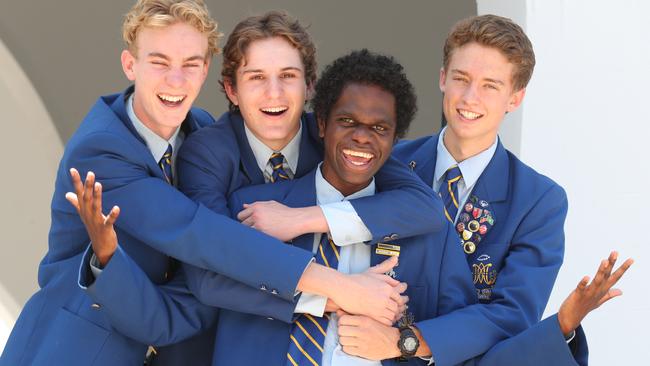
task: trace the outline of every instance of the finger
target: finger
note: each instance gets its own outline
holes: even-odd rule
[[[393,288],[399,285],[400,283],[399,281],[387,275],[381,275],[381,280],[382,280]],[[393,289],[394,292],[398,292],[397,291]]]
[[[120,213],[120,208],[117,206],[113,206],[113,207],[106,218],[104,224],[107,226],[113,226],[118,217]]]
[[[395,285],[394,290],[400,293],[400,294],[404,293],[407,289],[408,288],[408,284],[405,282],[400,282],[396,287]]]
[[[609,280],[610,284],[610,286],[612,286],[617,283],[624,274],[631,266],[634,262],[634,260],[630,258],[628,258],[612,275]]]
[[[395,256],[393,256],[376,265],[370,268],[369,271],[370,272],[382,274],[387,272],[394,268],[398,263],[398,258]]]
[[[392,326],[393,322],[394,315],[393,313],[389,313],[377,319],[376,320],[380,323],[387,326]]]
[[[339,317],[338,321],[339,323],[339,327],[343,325],[348,326],[358,326],[361,324],[361,320],[359,316],[349,315],[344,315]]]
[[[598,301],[597,306],[598,307],[610,300],[623,294],[622,290],[614,288],[612,288]]]
[[[75,207],[76,211],[79,213],[80,207],[79,209],[79,204],[78,199],[76,194],[72,192],[67,192],[65,196],[66,200],[68,200],[68,202]]]
[[[254,221],[250,216],[248,219],[247,217],[244,221],[240,222],[245,225],[250,227],[254,227],[255,222]]]
[[[102,188],[101,183],[97,182],[95,182],[93,192],[93,198],[92,202],[91,207],[93,214],[97,215],[97,217],[102,217],[98,215],[103,215],[102,211],[101,202],[102,192]]]
[[[399,304],[395,301],[390,301],[386,304],[386,308],[391,314],[390,318],[392,319],[394,316],[394,314],[398,313],[399,309]]]
[[[342,346],[343,351],[348,354],[354,356],[359,355],[358,339],[355,337],[343,337],[339,339],[339,342]]]
[[[87,204],[92,200],[93,196],[93,192],[95,180],[94,172],[90,171],[87,174],[86,179],[84,185],[82,200],[85,204]],[[82,211],[86,208],[82,206]]]
[[[607,269],[608,265],[609,262],[606,260],[602,260],[600,264],[597,272],[591,284],[597,287],[601,286],[601,285],[605,279],[605,273]]]
[[[337,317],[340,318],[344,316],[350,315],[348,313],[341,309],[338,309],[336,312]]]
[[[612,267],[615,265],[615,264],[618,258],[618,252],[616,251],[612,251],[609,256],[608,259],[611,268]]]
[[[240,222],[244,222],[244,221],[252,216],[253,210],[248,204],[244,204],[245,209],[241,211],[237,214],[237,218]]]
[[[81,181],[80,175],[78,171],[74,168],[71,168],[70,171],[71,178],[75,193],[78,197],[83,195],[83,184]]]
[[[402,300],[402,294],[404,291],[399,292],[399,286],[401,285],[399,285],[395,287],[394,286],[393,290],[390,295],[390,298],[398,307],[401,302]]]
[[[580,281],[577,286],[577,290],[580,291],[584,291],[589,283],[590,277],[588,276],[584,276]]]
[[[359,328],[355,326],[339,325],[338,329],[338,333],[339,337],[348,337],[346,338],[358,337],[359,333]]]
[[[398,301],[397,302],[399,307],[401,308],[405,307],[409,300],[409,297],[406,295],[401,295]]]

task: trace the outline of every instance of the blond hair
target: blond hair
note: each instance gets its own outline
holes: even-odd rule
[[[512,78],[513,87],[515,91],[525,88],[531,78],[535,64],[535,56],[531,42],[521,27],[508,18],[488,14],[480,16],[471,17],[460,21],[453,26],[445,42],[443,54],[443,66],[446,71],[454,50],[466,44],[474,42],[484,46],[494,48],[501,52],[514,67]]]
[[[169,26],[179,22],[188,24],[200,32],[207,35],[208,39],[208,58],[219,53],[218,40],[222,35],[217,30],[217,22],[211,18],[208,10],[203,0],[138,0],[137,2],[125,16],[122,31],[124,41],[128,49],[135,55],[137,54],[137,47],[136,42],[139,31],[144,27],[160,28]]]

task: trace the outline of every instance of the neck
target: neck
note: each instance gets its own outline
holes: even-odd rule
[[[367,187],[372,182],[372,178],[365,182],[360,184],[356,183],[348,182],[343,179],[330,170],[325,161],[321,166],[321,173],[324,179],[345,197],[347,197],[362,190]]]
[[[486,150],[494,143],[496,136],[485,136],[467,140],[458,138],[447,128],[443,137],[443,142],[445,147],[453,157],[455,161],[459,163],[465,160],[477,155]]]

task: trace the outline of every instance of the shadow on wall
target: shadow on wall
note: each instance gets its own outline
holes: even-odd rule
[[[63,151],[63,147],[51,119],[33,85],[0,39],[0,106],[3,136],[0,146],[0,154],[3,158],[3,178],[0,182],[0,199],[3,209],[0,214],[0,230],[2,237],[0,244],[0,346],[4,347],[3,333],[6,328],[11,329],[20,310],[28,298],[37,289],[37,273],[38,263],[47,250],[47,237],[49,225],[49,203],[51,198],[57,165]]]

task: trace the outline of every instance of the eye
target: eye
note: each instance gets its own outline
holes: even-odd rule
[[[159,67],[163,67],[166,66],[166,63],[163,61],[154,60],[150,62],[152,64]]]
[[[348,126],[352,126],[356,123],[355,122],[352,118],[346,117],[342,117],[338,118],[338,120],[342,125]]]
[[[468,81],[468,79],[463,77],[455,76],[457,77],[453,77],[453,80],[461,83],[467,83]]]
[[[190,68],[197,68],[201,66],[199,63],[187,63],[189,64],[185,64],[184,66]]]
[[[382,132],[382,133],[387,131],[387,128],[383,126],[378,125],[374,125],[372,128],[377,132]]]
[[[500,89],[496,86],[498,85],[492,84],[486,84],[485,87],[492,90],[498,90]]]
[[[296,78],[297,77],[294,73],[286,72],[281,74],[280,77],[284,79]]]

